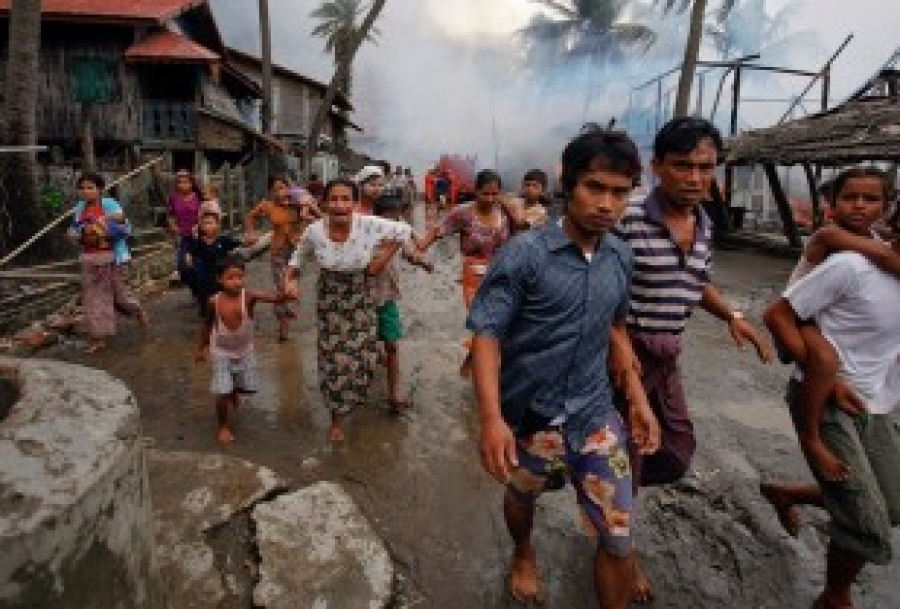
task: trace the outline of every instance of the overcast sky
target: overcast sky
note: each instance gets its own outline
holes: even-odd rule
[[[489,105],[502,124],[482,123],[470,129],[469,142],[483,141],[486,130],[500,131],[507,142],[536,122],[546,123],[550,107],[558,114],[575,112],[606,120],[599,112],[604,108],[617,115],[622,109],[611,110],[620,97],[611,99],[606,80],[580,85],[580,91],[565,91],[568,97],[584,95],[583,90],[599,89],[596,104],[549,102],[541,83],[511,83],[516,77],[514,33],[540,8],[527,0],[389,0],[378,24],[383,34],[378,45],[364,45],[358,56],[355,69],[357,118],[371,134],[382,137],[386,130],[418,129],[424,116],[441,117],[443,135],[431,119],[428,125],[431,144],[449,146],[470,125],[472,117]],[[835,64],[832,99],[838,101],[854,90],[886,60],[900,43],[900,0],[765,0],[770,14],[789,4],[793,6],[790,31],[811,33],[782,57],[767,57],[766,61],[815,72],[850,32],[856,37]],[[275,61],[322,81],[331,77],[331,59],[322,52],[322,41],[309,35],[314,24],[308,15],[319,0],[269,0]],[[257,3],[252,0],[211,0],[226,42],[245,50],[259,53]],[[782,105],[765,110],[758,104],[747,103],[743,120],[749,128],[776,119]],[[407,135],[392,144],[401,154],[425,155]],[[805,81],[782,81],[780,95],[798,94]],[[526,115],[524,97],[541,97],[540,113]],[[614,80],[647,78],[639,67],[631,76],[613,73]],[[666,69],[678,62],[677,52],[662,59]],[[765,94],[776,87],[759,81],[754,85]],[[664,69],[663,64],[644,66],[653,75]],[[681,45],[681,34],[672,34],[671,49]],[[750,83],[748,95],[759,94]],[[483,157],[490,152],[483,147],[477,151]],[[505,65],[500,57],[501,51],[507,55]]]

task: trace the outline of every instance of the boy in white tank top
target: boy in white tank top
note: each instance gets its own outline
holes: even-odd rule
[[[251,292],[244,289],[245,268],[243,260],[235,255],[228,255],[216,273],[221,290],[210,298],[207,316],[202,327],[197,361],[210,360],[212,365],[211,391],[214,395],[218,421],[217,440],[225,446],[233,441],[233,435],[229,420],[229,410],[238,408],[240,394],[251,394],[257,392],[258,384],[253,340],[254,336],[253,315],[255,304],[259,302],[276,304],[285,302],[290,299],[282,293],[276,295]]]

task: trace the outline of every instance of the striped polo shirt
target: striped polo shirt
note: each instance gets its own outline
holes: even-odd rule
[[[711,249],[711,222],[702,208],[697,207],[697,227],[695,243],[689,254],[685,255],[665,225],[662,206],[663,193],[657,187],[642,203],[630,205],[616,230],[617,235],[632,247],[635,262],[630,291],[630,300],[627,324],[630,329],[642,332],[682,333],[693,310],[700,302],[703,289],[710,279]]]

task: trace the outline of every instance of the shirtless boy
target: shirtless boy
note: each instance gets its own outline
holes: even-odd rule
[[[267,218],[272,226],[272,236],[270,246],[272,276],[275,286],[283,285],[285,272],[293,250],[293,238],[298,224],[302,219],[299,207],[292,205],[291,184],[285,176],[273,176],[269,181],[270,198],[261,201],[247,213],[245,222],[246,230],[245,242],[249,245],[256,243],[256,222],[259,217]],[[289,322],[297,316],[287,303],[276,303],[274,309],[275,315],[278,321],[278,341],[283,342],[288,340]]]

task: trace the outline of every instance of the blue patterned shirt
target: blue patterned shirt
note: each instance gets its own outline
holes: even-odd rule
[[[469,312],[466,327],[476,334],[499,340],[501,356],[500,387],[502,415],[516,432],[527,409],[550,421],[564,415],[566,439],[577,450],[582,447],[588,434],[600,427],[614,409],[607,362],[610,329],[614,323],[624,321],[628,306],[628,289],[633,263],[632,255],[627,245],[611,234],[604,236],[589,260],[557,223],[553,222],[519,235],[506,244],[494,258]]]

